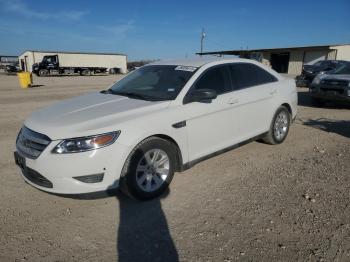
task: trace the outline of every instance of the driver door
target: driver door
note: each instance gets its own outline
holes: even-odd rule
[[[235,138],[237,134],[237,120],[232,106],[235,102],[232,97],[232,88],[228,65],[221,65],[205,70],[191,88],[186,96],[189,96],[194,89],[212,89],[216,91],[218,95],[217,98],[206,102],[191,102],[184,105],[184,110],[186,118],[186,122],[188,137],[189,161],[195,160],[235,144]]]

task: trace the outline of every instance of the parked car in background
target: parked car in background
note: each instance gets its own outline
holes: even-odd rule
[[[271,144],[280,144],[286,139],[292,119],[296,117],[297,109],[297,92],[294,80],[285,78],[269,68],[253,60],[241,59],[220,59],[216,58],[167,61],[148,64],[132,72],[106,90],[89,94],[59,102],[33,113],[25,122],[19,133],[16,143],[15,161],[22,170],[23,177],[30,184],[42,190],[55,193],[68,194],[87,193],[121,187],[123,191],[138,199],[149,199],[157,196],[164,192],[172,180],[174,172],[187,169],[201,161],[237,146],[244,142],[259,139]]]
[[[9,65],[5,65],[4,68],[4,72],[8,74],[11,74],[15,73],[20,72],[20,68],[19,68],[18,64],[7,64]]]
[[[350,62],[342,62],[340,66],[333,70],[323,74],[318,74],[314,79],[310,86],[310,94],[312,98],[313,104],[318,105],[322,105],[326,102],[330,101],[339,102],[346,102],[350,104]]]
[[[304,65],[302,71],[301,75],[297,76],[296,79],[296,85],[299,87],[308,87],[312,82],[314,78],[314,77],[320,73],[324,73],[335,69],[342,65],[345,61],[337,60],[321,60],[323,61],[319,61],[312,65]]]

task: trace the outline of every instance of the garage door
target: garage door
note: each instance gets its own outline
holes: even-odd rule
[[[305,54],[304,60],[304,64],[313,64],[318,61],[321,60],[325,60],[327,58],[328,50],[322,50],[320,51],[306,51]]]

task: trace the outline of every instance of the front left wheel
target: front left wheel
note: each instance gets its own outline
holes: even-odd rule
[[[121,190],[132,197],[141,200],[148,200],[159,196],[167,189],[173,177],[175,171],[176,157],[176,152],[175,147],[170,141],[155,137],[146,139],[136,146],[136,147],[130,154],[124,165],[120,182]]]

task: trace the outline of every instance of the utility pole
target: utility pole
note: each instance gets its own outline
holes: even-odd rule
[[[201,39],[201,46],[200,53],[203,53],[203,49],[204,39],[206,35],[204,29],[205,28],[202,28]]]

